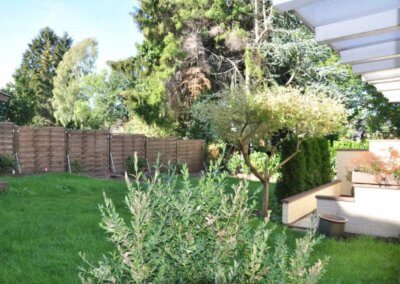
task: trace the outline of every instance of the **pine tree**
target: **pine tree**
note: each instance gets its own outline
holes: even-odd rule
[[[54,124],[55,120],[53,114],[53,110],[51,105],[53,85],[53,79],[56,74],[56,69],[64,54],[70,47],[72,43],[72,39],[66,33],[61,37],[48,27],[39,31],[38,37],[37,35],[28,46],[28,49],[24,52],[22,62],[20,66],[16,71],[14,75],[15,82],[13,96],[9,104],[9,108],[7,112],[8,119],[20,125],[29,124]]]

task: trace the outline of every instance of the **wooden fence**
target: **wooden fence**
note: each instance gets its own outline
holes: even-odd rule
[[[160,138],[148,137],[138,134],[116,134],[105,131],[69,130],[59,127],[19,127],[12,123],[0,123],[0,154],[13,155],[18,162],[20,172],[24,174],[46,172],[61,172],[74,170],[78,166],[80,171],[87,174],[102,175],[112,172],[122,174],[125,170],[125,160],[136,152],[139,157],[146,158],[150,165],[154,163],[159,155],[162,164],[179,162],[187,164],[191,172],[197,172],[203,170],[204,148],[204,142],[200,140],[180,140],[176,138]]]

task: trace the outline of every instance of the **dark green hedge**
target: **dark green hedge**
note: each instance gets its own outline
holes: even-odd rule
[[[11,174],[13,169],[16,169],[16,163],[12,156],[0,154],[0,175],[7,174]]]
[[[301,151],[289,162],[281,169],[281,177],[277,185],[276,193],[279,200],[308,190],[318,186],[332,181],[334,174],[330,154],[330,148],[329,141],[323,138],[312,138],[303,142],[301,146]],[[295,139],[291,139],[282,145],[281,154],[281,159],[283,160],[294,152],[296,148],[297,142]]]

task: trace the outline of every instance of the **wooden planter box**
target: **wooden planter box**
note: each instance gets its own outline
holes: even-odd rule
[[[361,184],[371,184],[383,186],[383,185],[388,186],[399,186],[400,184],[392,175],[375,175],[367,173],[353,171],[352,174],[352,183]]]

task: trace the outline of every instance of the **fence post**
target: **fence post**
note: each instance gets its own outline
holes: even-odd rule
[[[65,171],[69,171],[67,172],[71,173],[70,167],[69,154],[69,138],[68,129],[64,128],[64,132],[65,138],[64,136],[65,146],[64,156],[65,160]]]
[[[176,160],[176,164],[180,163],[179,162],[178,155],[178,139],[176,139],[175,142],[176,145],[175,146]]]
[[[17,147],[17,130],[18,130],[16,125],[13,123],[12,131],[13,133],[13,148],[12,150],[14,155],[18,152]]]
[[[19,130],[18,126],[14,123],[13,124],[13,131],[12,129],[13,135],[13,151],[14,157],[16,161],[18,170],[19,175],[20,174],[22,173],[20,163],[18,154],[19,150],[19,145],[18,141],[19,135]]]
[[[145,141],[144,146],[145,144],[144,151],[144,153],[145,151],[144,156],[146,160],[148,159],[147,156],[147,139],[148,139],[146,135],[145,137]]]
[[[114,175],[115,175],[115,171],[113,169],[113,165],[112,165],[113,163],[111,155],[112,155],[111,148],[112,139],[112,135],[109,131],[108,133],[108,163],[108,170]]]

